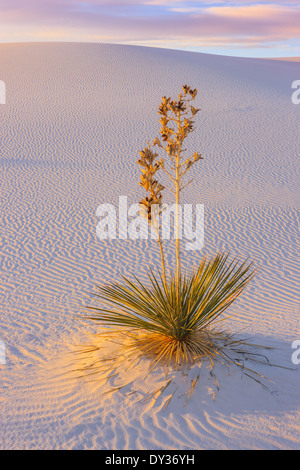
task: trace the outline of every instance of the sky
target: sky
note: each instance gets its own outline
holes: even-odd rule
[[[300,2],[291,0],[279,3],[275,1],[220,0],[214,1],[172,0],[39,0],[0,0],[0,43],[31,42],[53,41],[58,42],[89,42],[148,46],[234,56],[251,57],[285,57],[300,56]]]

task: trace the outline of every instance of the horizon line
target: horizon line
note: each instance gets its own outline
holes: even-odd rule
[[[136,47],[158,49],[170,51],[184,52],[200,54],[219,56],[225,57],[238,58],[248,59],[277,60],[282,60],[294,62],[300,62],[300,56],[268,56],[264,57],[231,55],[226,53],[216,53],[191,50],[186,48],[179,49],[177,48],[172,48],[150,45],[130,44],[118,43],[104,42],[75,40],[63,41],[45,40],[47,41],[10,41],[0,42],[0,46],[4,45],[21,44],[78,44],[101,45],[126,46],[132,47]]]

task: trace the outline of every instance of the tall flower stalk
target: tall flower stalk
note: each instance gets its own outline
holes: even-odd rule
[[[195,98],[197,94],[197,90],[190,87],[191,86],[184,85],[181,92],[178,97],[178,100],[173,100],[164,96],[158,110],[160,117],[159,121],[161,125],[160,132],[160,138],[155,138],[153,142],[153,146],[157,146],[162,149],[166,153],[171,164],[169,169],[166,168],[165,161],[162,157],[154,164],[159,155],[152,151],[149,144],[145,149],[140,152],[141,157],[138,163],[143,166],[140,184],[150,193],[150,197],[146,197],[141,202],[147,211],[149,223],[152,220],[151,215],[151,205],[159,205],[160,208],[158,216],[161,214],[162,195],[161,191],[165,188],[158,181],[153,179],[153,175],[161,168],[169,178],[171,182],[171,188],[169,188],[175,195],[175,235],[176,265],[176,277],[178,293],[180,288],[181,276],[180,226],[179,213],[180,215],[180,196],[182,191],[192,180],[184,185],[181,181],[192,165],[202,158],[201,154],[194,152],[192,156],[184,159],[184,154],[186,150],[184,147],[184,142],[188,135],[194,131],[194,117],[200,109],[193,107],[191,103]],[[160,247],[164,282],[166,282],[166,273],[162,242],[160,235],[158,233],[158,240]]]
[[[140,201],[140,203],[145,210],[144,214],[156,235],[160,250],[164,285],[166,285],[166,272],[164,254],[162,241],[160,232],[159,217],[161,212],[162,200],[162,191],[165,187],[157,181],[154,176],[159,169],[163,166],[163,162],[161,159],[154,163],[158,156],[158,154],[152,151],[148,142],[147,147],[140,152],[140,158],[138,162],[142,167],[140,185],[150,194]],[[158,210],[154,210],[155,207]]]

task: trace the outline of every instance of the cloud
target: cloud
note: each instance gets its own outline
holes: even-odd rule
[[[188,1],[154,0],[31,0],[1,0],[0,9],[0,40],[8,42],[20,41],[22,37],[26,40],[61,40],[99,41],[139,44],[161,44],[164,48],[173,43],[183,47],[214,47],[218,45],[228,47],[251,47],[251,43],[257,47],[267,47],[271,44],[286,44],[290,40],[298,40],[300,35],[300,9],[297,3],[292,0],[282,4],[272,2],[230,1]]]
[[[280,17],[282,21],[284,17],[292,15],[296,13],[300,14],[300,9],[297,7],[277,5],[275,4],[253,4],[255,5],[237,6],[216,6],[207,8],[203,11],[205,11],[216,16],[220,16],[225,18],[236,19],[243,19],[243,18],[260,20],[261,19],[265,20],[267,19],[272,20]]]

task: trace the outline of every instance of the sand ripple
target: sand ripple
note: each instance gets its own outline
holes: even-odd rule
[[[162,95],[176,93],[185,82],[198,88],[201,111],[190,146],[202,152],[205,158],[193,171],[195,181],[186,191],[185,202],[205,204],[205,246],[202,252],[184,252],[184,267],[196,265],[202,255],[215,253],[219,249],[230,249],[233,256],[250,257],[259,269],[256,279],[230,312],[236,315],[228,321],[228,328],[244,329],[255,341],[281,347],[271,358],[291,367],[291,342],[299,337],[299,200],[298,195],[299,109],[290,102],[290,83],[297,78],[297,63],[232,58],[138,47],[74,44],[0,44],[1,77],[8,89],[7,104],[1,107],[0,154],[1,185],[0,229],[1,284],[0,293],[1,304],[0,337],[7,346],[7,365],[0,365],[2,378],[1,448],[99,448],[118,449],[299,448],[299,370],[271,369],[272,393],[259,388],[232,370],[230,376],[220,368],[221,390],[217,392],[207,371],[203,369],[197,391],[187,406],[183,408],[184,398],[176,395],[168,408],[164,409],[167,393],[158,400],[137,403],[136,395],[117,393],[102,398],[100,384],[86,380],[66,380],[65,375],[72,367],[69,353],[89,340],[88,334],[98,330],[78,318],[90,300],[87,294],[95,284],[120,279],[121,275],[144,274],[140,267],[159,263],[159,250],[154,242],[124,240],[100,241],[96,235],[96,208],[103,202],[118,204],[119,195],[127,195],[129,203],[138,202],[141,194],[139,187],[138,151],[157,134],[157,107]],[[158,373],[143,383],[143,392],[151,390],[151,381],[163,383],[162,374]],[[172,260],[173,246],[170,242],[166,248],[168,260]]]

